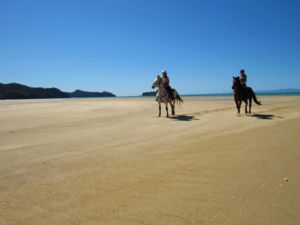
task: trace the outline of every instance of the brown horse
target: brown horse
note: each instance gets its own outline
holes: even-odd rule
[[[248,111],[247,109],[248,103],[248,99],[249,101],[249,113],[251,113],[252,99],[253,99],[256,104],[261,105],[261,104],[257,99],[255,94],[251,87],[242,87],[239,77],[233,77],[233,83],[232,88],[234,91],[234,98],[238,112],[239,113],[240,113],[240,109],[242,102],[243,101],[244,101],[246,105],[245,108],[245,112],[247,115]]]

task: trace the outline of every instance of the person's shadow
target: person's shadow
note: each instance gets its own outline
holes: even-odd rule
[[[199,120],[193,116],[185,115],[176,115],[178,116],[171,117],[169,118],[176,120],[182,121],[186,121]]]

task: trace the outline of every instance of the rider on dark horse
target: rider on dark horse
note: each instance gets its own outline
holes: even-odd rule
[[[233,84],[232,88],[234,91],[234,97],[236,104],[238,112],[239,114],[240,112],[241,103],[244,101],[246,105],[245,108],[245,113],[251,113],[252,100],[254,100],[255,103],[259,105],[261,105],[261,102],[258,101],[254,92],[252,88],[247,86],[247,74],[246,76],[244,69],[240,70],[240,76],[238,77],[233,77]],[[247,110],[248,102],[249,100],[249,111]]]
[[[167,74],[167,72],[168,71],[164,70],[162,72],[162,77],[164,86],[170,97],[171,98],[173,99],[174,98],[173,93],[173,91],[169,84],[170,84],[170,82],[169,78]]]

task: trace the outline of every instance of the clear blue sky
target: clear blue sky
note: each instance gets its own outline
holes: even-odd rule
[[[300,1],[296,0],[197,0],[47,0],[0,0],[0,83],[16,82],[32,86],[55,87],[68,91],[79,89],[94,91],[110,91],[118,95],[138,95],[145,91],[149,91],[153,78],[165,68],[169,73],[172,85],[182,94],[219,92],[230,91],[232,76],[238,74],[240,69],[244,68],[249,77],[249,85],[256,90],[287,88],[300,88]]]

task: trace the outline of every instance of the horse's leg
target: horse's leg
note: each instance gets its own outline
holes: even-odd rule
[[[176,104],[174,100],[173,105],[173,115],[175,115],[175,104]]]
[[[170,103],[172,111],[172,115],[175,115],[175,102],[174,101],[170,101]]]
[[[248,111],[247,109],[248,105],[248,101],[246,100],[244,100],[245,104],[245,112],[247,115]]]
[[[242,101],[238,99],[237,98],[236,102],[238,113],[239,115],[240,113],[240,109]]]
[[[166,107],[167,117],[169,117],[168,110],[168,102],[166,102]]]
[[[249,101],[249,114],[251,114],[252,100],[252,98],[250,98]]]
[[[239,99],[235,98],[235,102],[238,113],[239,111],[239,109],[238,100]]]
[[[158,102],[159,106],[159,115],[158,115],[160,118],[161,114],[161,102],[160,101]]]
[[[242,100],[239,100],[238,103],[238,112],[240,115],[240,110],[242,102]]]

